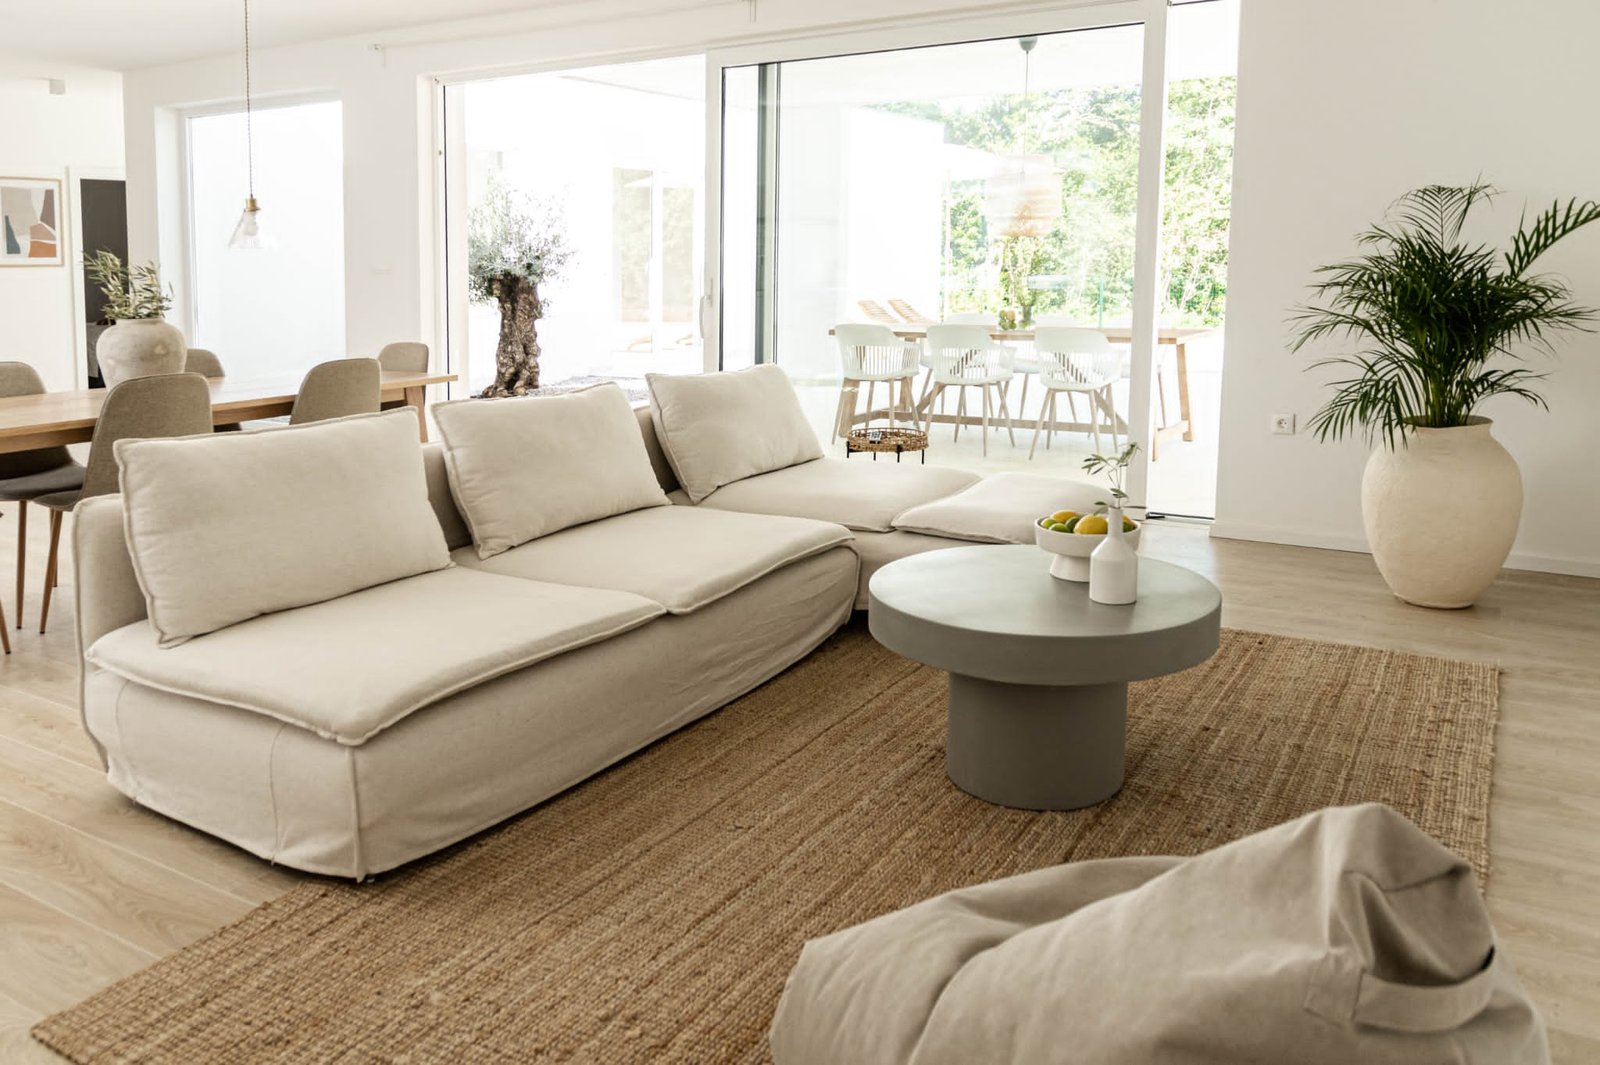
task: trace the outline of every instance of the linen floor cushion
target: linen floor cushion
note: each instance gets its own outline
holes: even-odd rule
[[[201,437],[117,441],[114,452],[121,470],[125,534],[150,621],[164,648],[260,615],[327,600],[372,586],[451,566],[448,549],[428,499],[414,413],[404,410],[307,424]]]
[[[444,447],[451,490],[481,556],[485,559],[533,539],[577,524],[648,507],[670,505],[651,467],[632,407],[618,385],[607,383],[570,393],[494,400],[464,400],[436,405],[432,408]]]
[[[1039,518],[1065,509],[1090,514],[1101,502],[1111,500],[1109,489],[1082,481],[1023,473],[1003,473],[989,476],[961,493],[910,508],[894,519],[895,529],[982,543],[1034,543],[1034,525]]]
[[[775,1065],[925,1065],[1095,1063],[1099,1065],[1351,1065],[1477,1062],[1522,1065],[1549,1061],[1543,1025],[1496,941],[1470,866],[1387,806],[1369,805],[1323,810],[1192,858],[1124,858],[1059,866],[960,890],[806,944],[790,978],[770,1032]]]
[[[756,475],[819,459],[823,454],[821,443],[807,421],[787,373],[776,365],[766,364],[739,371],[697,375],[646,374],[656,434],[682,489],[695,504],[722,486]]]

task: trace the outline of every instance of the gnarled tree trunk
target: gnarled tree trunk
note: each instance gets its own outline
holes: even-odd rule
[[[536,321],[542,317],[542,304],[535,284],[518,275],[506,274],[496,279],[491,290],[498,301],[500,312],[500,329],[496,358],[496,377],[494,383],[481,394],[486,398],[522,395],[539,387],[540,367],[540,350],[536,335]]]

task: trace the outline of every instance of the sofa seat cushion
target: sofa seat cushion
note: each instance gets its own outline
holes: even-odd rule
[[[639,511],[568,529],[518,547],[483,561],[468,547],[453,556],[460,564],[507,576],[631,592],[660,604],[672,614],[687,614],[736,591],[778,569],[851,541],[852,533],[840,525],[810,520],[674,506]]]
[[[1001,473],[985,477],[962,492],[908,509],[897,516],[893,524],[897,530],[981,543],[1034,543],[1034,525],[1039,518],[1065,509],[1087,514],[1111,497],[1107,488],[1086,482],[1025,473]]]
[[[955,469],[906,463],[876,462],[863,458],[848,460],[824,458],[742,480],[722,487],[704,499],[702,505],[724,510],[808,518],[840,524],[852,530],[889,532],[902,511],[960,492],[979,480],[977,475]]]
[[[106,633],[85,652],[90,664],[148,687],[261,713],[348,745],[358,745],[420,708],[492,678],[632,629],[665,613],[659,603],[625,592],[513,579],[454,566],[292,610],[265,615],[165,649],[147,620]]]

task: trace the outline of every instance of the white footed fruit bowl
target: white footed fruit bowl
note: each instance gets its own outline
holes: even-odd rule
[[[1059,579],[1088,583],[1090,577],[1090,556],[1109,534],[1077,534],[1050,530],[1034,523],[1035,542],[1040,548],[1054,555],[1050,568],[1050,574]],[[1137,551],[1142,531],[1142,523],[1136,523],[1134,530],[1123,534],[1130,546]]]

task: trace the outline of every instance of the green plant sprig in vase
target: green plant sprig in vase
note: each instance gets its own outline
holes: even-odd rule
[[[161,319],[170,310],[173,300],[170,287],[162,287],[158,265],[153,262],[125,266],[117,255],[109,251],[102,250],[85,259],[86,272],[105,298],[104,316],[114,321]]]

